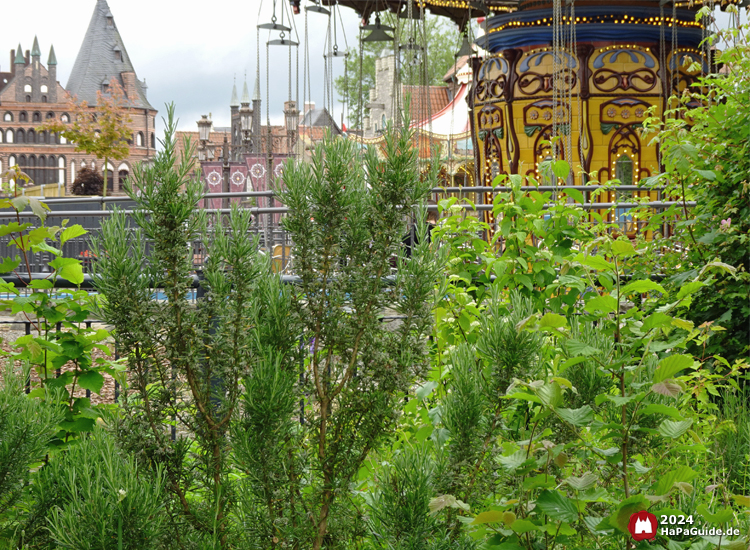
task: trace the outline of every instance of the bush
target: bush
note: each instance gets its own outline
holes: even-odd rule
[[[100,173],[87,167],[83,167],[77,174],[76,178],[73,183],[71,189],[71,193],[74,195],[101,195],[103,190],[104,180]]]

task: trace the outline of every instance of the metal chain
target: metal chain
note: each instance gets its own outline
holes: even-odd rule
[[[679,74],[680,62],[678,56],[677,47],[678,43],[677,36],[677,13],[676,0],[672,0],[672,34],[671,38],[672,60],[672,64],[675,68],[672,75],[673,84],[670,84],[671,89],[675,94],[679,94]]]

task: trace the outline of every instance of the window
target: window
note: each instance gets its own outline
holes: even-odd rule
[[[66,144],[68,143],[66,138],[63,136],[58,134],[59,136],[59,143],[62,144]]]
[[[25,134],[23,130],[19,128],[16,133],[16,143],[25,143]]]
[[[24,84],[24,91],[25,93],[29,93],[32,92],[32,88],[30,84],[26,84],[25,86]]]
[[[107,26],[111,28],[112,27],[114,26],[113,18],[110,14],[110,16],[107,16]]]
[[[41,114],[40,112],[37,112],[33,113],[33,122],[41,122]]]
[[[27,166],[28,166],[27,172],[31,179],[30,184],[37,185],[38,183],[38,176],[36,166],[36,158],[34,155],[30,155]],[[18,164],[21,164],[20,160]]]
[[[633,160],[626,154],[622,154],[615,163],[615,178],[619,179],[621,185],[633,185]],[[616,220],[625,224],[625,230],[631,230],[630,225],[633,220],[633,216],[628,214],[629,208],[616,208],[615,213]],[[632,191],[622,191],[616,191],[616,202],[631,202],[633,195]]]
[[[58,172],[57,183],[61,184],[65,184],[65,158],[61,156],[57,160]],[[71,167],[74,171],[74,167],[72,164]]]
[[[31,103],[31,96],[29,95],[26,96],[26,101],[27,103]]]
[[[6,131],[5,142],[8,143],[14,143],[14,134],[13,130],[9,129]]]
[[[47,103],[47,96],[42,96],[42,103]]]
[[[46,85],[41,85],[40,89],[41,93],[48,93],[48,86]]]
[[[151,140],[150,138],[151,144],[151,148],[155,148],[155,134],[153,133],[151,133]]]
[[[26,138],[26,142],[29,143],[35,143],[36,141],[36,135],[34,130],[30,129],[27,133]]]
[[[44,144],[48,143],[47,142],[47,131],[43,131],[38,133],[37,138],[37,143]]]
[[[51,184],[56,183],[55,173],[57,166],[56,160],[54,156],[50,156],[47,160],[47,173],[45,176],[46,183]]]
[[[7,111],[4,115],[4,118],[3,118],[5,122],[11,122],[13,121],[13,117],[12,113],[8,112]]]
[[[118,61],[122,61],[122,52],[119,50],[115,50],[114,55],[115,53],[115,60]]]
[[[22,122],[27,122],[28,120],[28,116],[26,112],[24,111],[19,114],[19,121]]]
[[[46,119],[53,119],[55,115],[54,114],[53,112],[48,112],[46,115]]]
[[[136,136],[136,146],[141,147],[143,147],[143,141],[144,137],[142,132],[139,132]]]
[[[102,93],[108,93],[109,91],[109,84],[107,83],[103,83],[102,86]]]
[[[70,122],[70,118],[68,114],[65,114],[61,115],[61,122],[65,123],[69,123]]]

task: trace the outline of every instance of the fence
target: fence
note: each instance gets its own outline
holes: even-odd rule
[[[678,201],[663,200],[662,189],[645,190],[636,186],[607,186],[557,186],[520,187],[522,191],[559,192],[569,189],[580,191],[584,197],[583,209],[589,211],[611,211],[609,215],[625,234],[633,235],[643,230],[645,222],[636,220],[628,212],[633,208],[642,207],[657,211],[662,211],[674,205],[684,205]],[[127,197],[79,197],[73,198],[44,200],[51,210],[47,218],[47,225],[60,225],[65,218],[69,224],[80,224],[88,233],[65,243],[62,250],[65,256],[83,260],[84,272],[90,272],[91,263],[95,260],[90,249],[90,238],[100,227],[103,219],[112,215],[115,206],[132,220],[131,215],[136,204]],[[274,271],[281,273],[293,273],[291,262],[293,243],[290,236],[279,221],[287,211],[286,207],[246,207],[253,215],[251,234],[258,236],[260,249],[271,256]],[[434,188],[431,196],[435,201],[450,196],[470,199],[475,205],[474,209],[479,213],[492,211],[492,199],[498,193],[511,191],[506,187],[477,187]],[[217,193],[205,195],[205,199],[222,199],[226,208],[204,208],[208,212],[214,214],[230,213],[229,202],[237,202],[255,197],[274,197],[274,192]],[[656,195],[656,199],[645,202],[626,201],[602,202],[592,201],[592,195],[598,191],[618,194],[648,191],[650,198]],[[53,258],[50,252],[29,253],[29,264],[32,272],[41,273],[49,272],[48,262]],[[202,241],[194,241],[190,246],[195,268],[199,270],[206,256],[206,247]],[[12,235],[0,236],[0,257],[13,257],[19,252],[11,243]],[[0,224],[16,219],[16,212],[0,210]],[[17,215],[23,220],[34,222],[35,216],[28,210]],[[664,234],[669,234],[674,220],[664,220],[662,230]],[[150,251],[151,243],[145,242],[146,252]],[[684,206],[693,207],[695,202],[685,202]],[[436,211],[437,205],[427,207]]]

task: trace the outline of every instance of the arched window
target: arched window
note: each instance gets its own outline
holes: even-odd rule
[[[24,111],[22,111],[19,115],[19,122],[27,122],[28,120],[28,116],[26,112]]]
[[[59,138],[59,143],[62,144],[67,144],[67,138],[66,138],[63,136],[58,134]]]
[[[11,122],[13,121],[13,117],[12,113],[8,112],[5,112],[3,120],[6,122]]]
[[[22,129],[18,129],[16,133],[16,143],[25,143],[25,134],[23,130]]]
[[[30,176],[31,180],[30,184],[36,185],[38,180],[36,170],[36,158],[34,155],[30,155],[27,162],[27,168],[26,173]]]
[[[40,88],[41,93],[47,93],[48,91],[48,86],[46,84],[42,84]]]
[[[29,129],[27,133],[26,139],[27,143],[35,143],[36,141],[36,134],[34,130],[33,129]]]
[[[7,143],[14,143],[14,133],[12,129],[8,129],[6,132],[5,141]]]
[[[31,96],[29,95],[26,96],[26,101],[27,103],[31,103]]]
[[[0,143],[4,142],[3,141],[4,135],[5,137],[5,133],[1,128],[0,130]]]
[[[46,183],[51,184],[56,183],[55,172],[57,167],[56,160],[54,156],[50,156],[47,160],[47,173],[45,177]]]
[[[151,140],[150,138],[151,144],[151,148],[155,148],[155,134],[153,133],[151,133]]]
[[[127,164],[123,163],[118,167],[118,181],[121,190],[123,185],[126,181],[129,175],[129,169]]]
[[[57,183],[61,184],[65,184],[65,159],[62,155],[57,160],[58,172]],[[74,171],[74,165],[71,165],[71,167]]]
[[[35,182],[38,184],[47,184],[46,169],[46,157],[43,155],[41,155],[38,160],[38,167]]]
[[[42,97],[42,103],[47,103],[47,96],[45,95],[43,96]]]
[[[143,141],[144,137],[142,132],[139,132],[136,136],[136,146],[141,147],[143,147]]]
[[[38,133],[37,138],[37,143],[39,143],[43,144],[47,143],[47,133],[46,131],[42,131]]]
[[[106,166],[106,170],[107,188],[110,191],[114,191],[114,169],[112,165],[108,163]]]
[[[70,118],[68,114],[62,114],[60,118],[61,120],[61,122],[66,123],[70,122]]]
[[[41,113],[39,112],[34,112],[32,116],[33,123],[34,122],[41,122]]]
[[[32,92],[32,87],[30,84],[26,84],[25,86],[24,84],[24,91],[25,93],[29,93]]]

